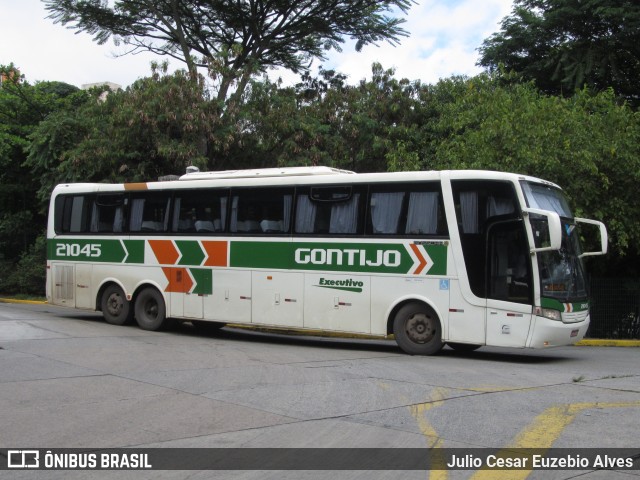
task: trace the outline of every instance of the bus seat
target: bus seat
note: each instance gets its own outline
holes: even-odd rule
[[[284,233],[283,222],[280,220],[262,220],[260,223],[261,231],[267,233]]]
[[[212,221],[207,221],[199,220],[195,222],[195,228],[197,232],[215,232],[216,230]]]
[[[158,232],[163,230],[161,222],[149,221],[143,221],[141,225],[141,231],[148,232]]]
[[[189,219],[182,219],[178,221],[178,232],[191,232],[195,231],[195,226],[193,220]]]

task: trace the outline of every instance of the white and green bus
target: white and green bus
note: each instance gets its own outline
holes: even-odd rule
[[[142,329],[159,330],[171,320],[191,321],[195,326],[215,328],[231,323],[304,331],[339,332],[385,338],[393,335],[400,348],[410,354],[435,354],[445,345],[468,351],[483,345],[538,348],[573,344],[584,337],[590,322],[586,277],[582,257],[607,253],[607,234],[603,223],[574,217],[561,189],[550,182],[518,174],[484,171],[443,171],[361,174],[324,167],[289,168],[188,173],[174,181],[123,184],[64,184],[56,187],[51,198],[48,228],[47,299],[52,304],[101,311],[107,322],[119,325],[135,320]],[[600,251],[582,252],[578,225],[587,224],[599,233]]]

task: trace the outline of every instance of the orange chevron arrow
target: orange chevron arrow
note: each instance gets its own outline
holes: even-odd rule
[[[159,264],[170,265],[174,265],[180,256],[180,254],[176,248],[171,240],[148,240],[149,244],[154,253]]]
[[[414,244],[410,244],[410,246],[419,261],[419,265],[413,273],[413,274],[417,275],[421,273],[428,264],[427,260],[426,260],[422,254],[418,245]]]
[[[227,254],[228,250],[228,241],[202,241],[201,244],[207,255],[207,257],[203,265],[205,266],[220,267],[224,267],[228,266]]]
[[[193,282],[188,272],[188,269],[184,268],[162,267],[163,272],[168,280],[168,284],[164,292],[177,293],[189,293],[193,287]]]

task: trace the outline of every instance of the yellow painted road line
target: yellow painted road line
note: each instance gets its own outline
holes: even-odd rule
[[[447,396],[448,388],[438,387],[430,394],[430,401],[423,403],[411,405],[408,407],[411,414],[416,421],[421,432],[424,436],[427,442],[428,448],[434,449],[431,456],[432,468],[429,472],[429,480],[445,480],[449,477],[445,465],[446,459],[438,454],[438,449],[443,447],[444,441],[439,435],[426,417],[426,413],[435,407],[442,406]]]
[[[411,405],[408,407],[411,414],[415,419],[422,434],[426,437],[429,448],[440,448],[443,442],[424,414],[433,408],[443,405],[446,397],[447,388],[439,387],[432,393],[428,402]]]
[[[7,298],[0,298],[0,303],[21,304],[47,304],[47,302],[45,301],[31,300],[23,300]]]
[[[577,346],[601,346],[624,347],[640,347],[640,339],[633,340],[633,339],[626,340],[624,339],[584,339],[576,343]]]
[[[619,408],[640,408],[640,401],[633,402],[607,403],[609,402],[579,403],[553,406],[547,409],[539,415],[517,435],[512,443],[497,453],[497,458],[513,458],[513,450],[530,448],[539,450],[538,454],[543,454],[547,450],[551,448],[567,426],[573,422],[577,414],[585,410],[596,408],[602,409]],[[474,480],[491,480],[495,479],[524,480],[529,476],[532,470],[480,470],[470,478]],[[526,465],[531,465],[533,460],[529,459]]]

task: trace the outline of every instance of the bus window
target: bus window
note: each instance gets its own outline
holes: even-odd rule
[[[370,199],[371,225],[372,234],[397,234],[399,231],[399,225],[403,207],[405,192],[373,192]]]
[[[443,213],[441,194],[440,195],[439,184],[433,186],[433,191],[429,191],[432,186],[418,185],[394,185],[388,188],[372,186],[369,202],[369,212],[367,233],[374,235],[447,235],[448,231]]]
[[[171,231],[179,233],[197,233],[202,234],[225,232],[228,192],[223,190],[186,190],[175,192]]]
[[[488,266],[487,270],[488,298],[527,304],[532,304],[532,290],[531,271],[529,259],[527,239],[522,220],[509,220],[507,221],[497,221],[488,227]]]
[[[487,252],[487,233],[491,225],[497,221],[517,218],[519,213],[516,207],[517,202],[512,182],[475,180],[452,180],[452,185],[457,222],[461,240],[461,244],[471,290],[477,297],[486,298],[487,294],[487,261],[492,262],[485,258],[482,252]]]
[[[56,198],[55,213],[55,229],[56,233],[85,233],[88,229],[88,221],[90,209],[90,201],[88,195],[62,195]]]
[[[123,231],[124,221],[124,211],[125,199],[123,194],[98,194],[94,200],[92,205],[91,212],[90,228],[89,229],[91,233],[119,233]]]
[[[297,194],[297,204],[296,211],[295,232],[301,234],[322,234],[351,235],[362,234],[362,204],[361,200],[364,196],[364,190],[354,189],[350,186],[340,186],[336,187],[313,187],[307,192]]]
[[[147,192],[143,194],[138,194],[133,197],[131,201],[130,214],[130,231],[133,233],[149,233],[166,232],[168,228],[169,218],[170,192]]]
[[[290,232],[291,213],[293,200],[293,190],[278,188],[262,188],[258,189],[237,189],[232,194],[231,203],[230,224],[229,229],[231,233],[252,234],[284,234]]]

